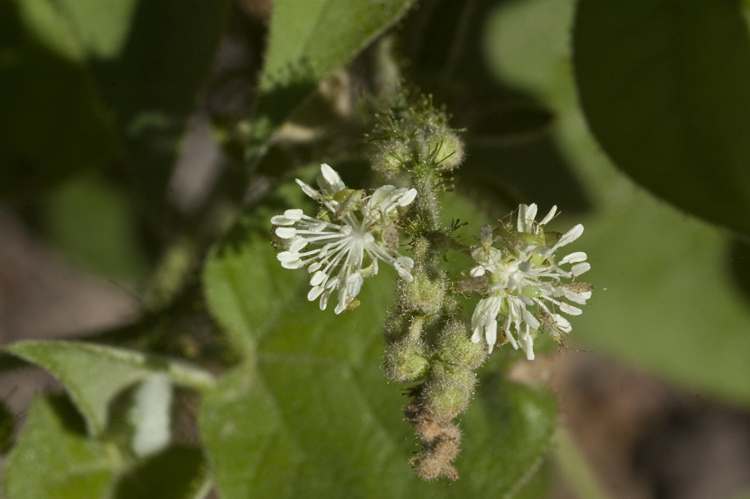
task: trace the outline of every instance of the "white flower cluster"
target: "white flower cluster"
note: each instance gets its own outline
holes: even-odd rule
[[[407,206],[413,202],[417,193],[415,189],[398,188],[388,185],[380,187],[368,199],[363,191],[347,189],[334,169],[323,163],[317,180],[320,190],[316,190],[298,179],[296,180],[306,195],[320,203],[327,213],[318,218],[307,216],[299,209],[290,209],[272,219],[276,234],[288,249],[276,255],[283,267],[293,269],[306,266],[311,276],[310,283],[312,287],[307,297],[311,301],[320,298],[320,309],[324,310],[333,291],[337,290],[339,300],[334,313],[339,314],[353,304],[366,276],[377,274],[379,259],[395,268],[402,279],[411,281],[412,259],[401,255],[386,243],[386,234],[392,234],[398,208]],[[304,251],[310,244],[316,248]]]
[[[482,292],[485,296],[478,304],[472,316],[473,342],[479,342],[484,335],[491,352],[497,340],[498,317],[502,318],[502,329],[505,339],[515,348],[521,347],[529,360],[534,359],[533,341],[538,331],[543,330],[559,342],[562,334],[571,332],[570,322],[558,312],[574,316],[582,313],[581,309],[569,303],[584,304],[591,296],[592,286],[586,283],[570,282],[564,283],[561,279],[574,279],[590,269],[584,252],[573,252],[556,263],[554,255],[557,249],[574,241],[583,233],[583,225],[577,225],[559,238],[544,233],[544,227],[556,214],[556,205],[539,223],[535,221],[538,206],[521,204],[519,208],[516,230],[512,232],[513,241],[505,248],[499,249],[492,246],[492,237],[482,239],[482,243],[472,249],[472,256],[478,265],[471,270],[471,276],[475,279],[486,279],[486,285]],[[561,265],[571,265],[570,270],[562,270]],[[514,338],[513,331],[518,337]]]

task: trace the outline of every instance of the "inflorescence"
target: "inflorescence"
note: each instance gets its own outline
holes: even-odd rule
[[[285,249],[276,256],[285,269],[307,268],[310,278],[309,301],[318,300],[322,311],[335,290],[337,294],[336,315],[359,305],[357,298],[365,278],[377,274],[379,260],[397,270],[396,299],[386,320],[384,370],[391,380],[409,384],[410,401],[404,411],[423,444],[410,463],[424,479],[459,477],[452,463],[459,451],[461,432],[452,420],[466,409],[477,381],[475,371],[496,346],[508,343],[523,350],[530,361],[534,359],[534,340],[543,332],[559,343],[573,329],[566,316],[577,316],[592,294],[593,286],[577,279],[590,268],[585,252],[572,252],[559,259],[556,251],[578,239],[584,231],[580,224],[563,234],[546,230],[558,211],[555,206],[537,223],[537,204],[519,205],[516,222],[482,227],[476,245],[466,247],[452,237],[454,226],[444,228],[440,222],[440,195],[445,189],[446,174],[456,168],[463,158],[463,147],[456,133],[448,128],[446,116],[425,99],[412,106],[401,100],[385,111],[369,140],[374,144],[373,169],[390,184],[371,191],[348,189],[336,171],[324,163],[317,178],[319,191],[297,179],[304,193],[321,206],[315,217],[307,215],[300,209],[289,209],[271,220]],[[470,255],[476,264],[454,282],[442,266],[447,249],[456,247]],[[469,319],[463,308],[461,298],[475,293],[481,297]],[[406,243],[411,247],[411,257],[401,254]]]

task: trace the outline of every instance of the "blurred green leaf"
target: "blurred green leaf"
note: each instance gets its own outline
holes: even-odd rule
[[[22,3],[20,8],[13,2],[5,2],[0,17],[0,30],[11,34],[0,46],[0,114],[5,125],[0,136],[0,197],[33,196],[74,172],[97,166],[112,153],[113,145],[112,136],[99,106],[95,88],[88,73],[78,62],[79,56],[75,38],[64,30],[64,20],[56,19],[57,14],[47,1]],[[29,24],[55,40],[40,40],[35,38]],[[36,17],[44,18],[44,22],[38,26]],[[50,46],[58,48],[57,52],[50,50]],[[54,25],[60,30],[46,28]]]
[[[16,420],[16,417],[4,401],[0,399],[0,455],[6,454],[12,446]]]
[[[109,58],[117,56],[122,48],[128,35],[133,13],[138,0],[60,0],[54,7],[64,12],[77,36],[89,53],[99,58]],[[37,1],[24,0],[28,3],[41,3]]]
[[[174,229],[174,221],[168,217],[169,210],[167,188],[180,143],[207,79],[220,37],[223,32],[229,0],[171,0],[153,1],[143,0],[138,2],[133,14],[126,43],[117,57],[92,61],[91,67],[105,107],[109,113],[121,140],[121,158],[125,165],[123,172],[128,180],[138,209],[155,228],[160,238]]]
[[[107,425],[108,406],[111,400],[124,389],[146,378],[155,371],[167,374],[175,383],[202,390],[210,388],[214,382],[211,375],[193,366],[184,363],[146,355],[139,352],[91,344],[60,341],[21,341],[8,346],[6,350],[42,367],[58,379],[67,390],[86,420],[89,431],[92,435],[101,435]]]
[[[82,428],[76,426],[75,419],[80,418],[66,398],[59,397],[51,398],[37,397],[32,404],[24,426],[18,438],[18,442],[5,463],[2,492],[5,499],[100,499],[108,496],[115,475],[121,465],[115,449],[100,442],[87,438],[80,432]],[[79,419],[78,424],[84,424]]]
[[[48,0],[17,0],[6,2],[3,8],[9,11],[3,13],[2,25],[3,29],[8,29],[9,24],[16,23],[26,32],[28,37],[33,39],[46,49],[58,56],[71,62],[81,63],[86,57],[85,49],[64,11],[59,8],[59,4]]]
[[[406,401],[401,386],[387,383],[380,366],[383,353],[382,324],[393,295],[394,272],[386,269],[363,285],[360,306],[339,316],[306,300],[307,284],[299,285],[305,273],[280,268],[271,245],[260,237],[250,237],[232,247],[214,250],[207,264],[204,279],[209,309],[235,340],[245,342],[246,361],[224,376],[202,402],[199,423],[220,495],[226,499],[273,496],[306,498],[321,497],[499,497],[522,486],[529,479],[547,449],[555,424],[556,404],[548,389],[512,384],[503,377],[507,358],[499,354],[480,374],[481,381],[471,406],[461,419],[463,436],[462,451],[455,463],[463,478],[449,486],[421,481],[408,466],[410,455],[418,450],[417,440],[402,413]]]
[[[593,140],[577,105],[573,76],[569,67],[568,31],[573,22],[572,5],[554,0],[530,0],[506,4],[493,15],[488,24],[488,52],[499,76],[538,93],[559,117],[554,133],[596,205],[594,213],[583,222],[586,229],[582,237],[571,246],[571,250],[585,250],[593,269],[584,276],[598,287],[582,316],[574,320],[571,341],[580,342],[586,349],[622,360],[659,374],[684,386],[745,405],[750,404],[750,344],[750,310],[729,275],[728,237],[716,228],[685,215],[635,186],[607,162]]]
[[[245,354],[253,350],[258,339],[268,332],[292,301],[297,299],[296,293],[303,281],[304,275],[287,271],[279,265],[269,243],[257,235],[251,235],[249,240],[231,241],[215,245],[210,254],[204,267],[203,282],[208,306],[226,332],[233,347],[237,352]]]
[[[203,499],[199,493],[204,485],[206,470],[201,450],[195,447],[179,446],[174,446],[148,459],[123,477],[118,484],[114,495],[114,499]]]
[[[558,205],[563,211],[578,212],[588,208],[589,202],[585,193],[548,133],[545,133],[538,137],[531,137],[525,140],[502,142],[471,140],[471,134],[467,138],[467,158],[458,175],[458,185],[475,200],[482,199],[489,208],[495,207],[501,202],[506,210],[499,216],[504,216],[521,203],[537,203],[543,206]]]
[[[680,1],[655,0],[580,0],[578,4],[573,33],[573,60],[581,103],[593,133],[618,166],[651,191],[687,211],[750,237],[750,83],[750,40],[739,1],[691,0]]]
[[[458,186],[473,199],[481,199],[483,206],[498,211],[498,204],[504,204],[505,214],[520,203],[558,204],[562,209],[581,211],[587,207],[587,199],[550,135],[555,116],[530,95],[494,78],[483,52],[484,37],[482,27],[498,2],[477,2],[473,0],[423,0],[416,11],[406,19],[402,31],[405,55],[410,62],[404,69],[409,78],[435,95],[435,102],[445,102],[451,114],[451,125],[462,130],[461,136],[465,141],[468,153],[457,177]],[[564,198],[551,196],[562,188]]]
[[[265,67],[260,79],[259,94],[253,119],[252,140],[246,153],[248,158],[255,159],[277,127],[281,125],[308,94],[335,70],[348,62],[377,36],[394,23],[405,13],[413,0],[382,0],[377,2],[341,0],[279,0],[274,2]]]
[[[45,211],[48,234],[54,246],[74,262],[82,265],[92,271],[118,279],[133,282],[144,276],[147,269],[146,257],[138,236],[136,222],[130,202],[120,187],[91,176],[74,178],[54,191],[48,200]]]

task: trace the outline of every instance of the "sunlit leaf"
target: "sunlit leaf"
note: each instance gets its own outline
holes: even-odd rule
[[[669,0],[580,0],[578,4],[573,33],[573,60],[581,103],[593,133],[617,165],[649,190],[680,208],[713,222],[750,236],[750,53],[750,39],[739,1],[691,0],[676,2]]]
[[[54,2],[47,0],[18,0],[14,2],[6,2],[2,9],[7,9],[7,12],[3,12],[2,26],[4,30],[9,29],[9,24],[16,23],[35,41],[53,53],[71,62],[81,63],[86,58],[86,51],[68,17]]]
[[[83,423],[67,399],[58,398],[51,399],[40,397],[33,402],[16,446],[5,461],[2,487],[3,497],[7,499],[97,499],[106,497],[112,486],[112,482],[121,465],[115,450],[104,443],[87,438],[82,432]]]
[[[90,54],[100,58],[109,58],[117,56],[124,45],[128,35],[133,13],[138,2],[137,0],[62,0],[56,4],[56,8],[64,12],[78,38]],[[38,1],[29,3],[41,3]]]
[[[59,341],[20,341],[5,348],[10,352],[42,367],[56,377],[67,390],[85,419],[91,434],[100,435],[106,427],[108,405],[115,395],[130,386],[156,372],[161,372],[170,376],[175,383],[199,389],[209,389],[214,381],[208,373],[188,364],[147,355],[139,352],[91,344]]]
[[[348,62],[379,34],[399,19],[405,12],[413,0],[383,0],[379,2],[339,0],[279,0],[274,2],[265,67],[260,80],[260,93],[257,100],[252,132],[253,140],[248,151],[249,157],[255,157],[274,131],[318,84],[335,70]]]

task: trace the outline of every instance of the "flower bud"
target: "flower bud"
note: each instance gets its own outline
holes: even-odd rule
[[[401,172],[404,165],[409,161],[411,156],[408,145],[402,141],[392,140],[385,143],[374,158],[372,163],[373,169],[388,179],[395,177]]]
[[[467,324],[462,321],[454,319],[446,325],[438,341],[436,352],[440,359],[449,364],[466,367],[470,369],[474,369],[481,365],[486,357],[486,348],[479,342],[475,343],[471,341],[471,332]]]
[[[419,342],[412,342],[408,336],[390,345],[389,345],[386,351],[384,363],[384,368],[389,378],[398,382],[406,382],[413,381],[425,375],[430,367],[428,361],[423,355],[423,350]]]
[[[475,374],[467,368],[455,367],[446,367],[442,362],[434,362],[425,387],[423,396],[426,405],[433,411],[435,421],[446,422],[451,420],[466,409],[476,381]]]
[[[439,170],[450,170],[455,168],[460,165],[464,158],[464,151],[462,142],[455,133],[446,130],[437,132],[429,136],[424,145],[426,149],[425,156],[431,157]]]
[[[413,279],[410,283],[405,283],[399,288],[400,300],[403,307],[408,310],[417,310],[429,315],[437,313],[442,306],[445,295],[445,285],[444,272],[434,262],[429,253],[430,243],[423,237],[414,242],[413,258],[415,263],[411,273]]]

